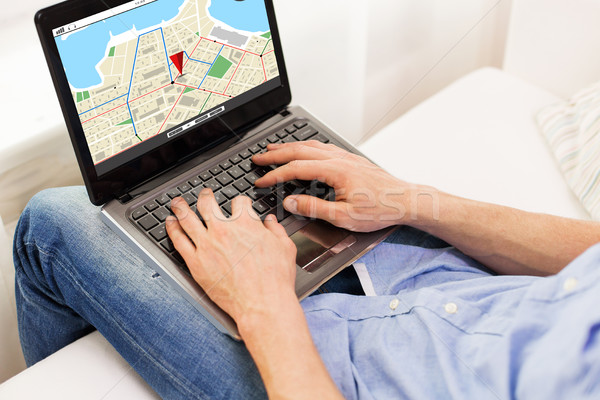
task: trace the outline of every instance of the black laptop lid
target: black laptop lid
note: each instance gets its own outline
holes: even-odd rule
[[[239,131],[285,108],[291,99],[273,7],[272,0],[72,0],[38,11],[35,21],[71,138],[91,201],[95,204],[101,204],[190,157],[238,135]]]

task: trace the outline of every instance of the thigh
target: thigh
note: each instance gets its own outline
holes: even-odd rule
[[[16,255],[38,265],[35,274],[41,276],[55,300],[62,302],[100,331],[123,356],[163,398],[266,398],[261,379],[251,358],[244,345],[220,333],[190,304],[149,267],[99,219],[99,209],[91,205],[82,187],[47,191],[36,196],[25,211],[17,231]]]

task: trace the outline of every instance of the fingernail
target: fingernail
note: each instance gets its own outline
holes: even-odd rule
[[[279,143],[272,143],[267,146],[268,149],[275,149],[281,146],[281,144]]]
[[[297,211],[298,203],[295,197],[289,196],[284,200],[284,206],[288,211],[292,213],[296,213]]]
[[[176,218],[172,216],[168,216],[165,221],[166,225],[170,225],[174,223],[177,219]]]

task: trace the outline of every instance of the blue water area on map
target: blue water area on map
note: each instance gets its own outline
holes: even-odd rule
[[[102,79],[95,67],[104,58],[108,51],[107,47],[111,37],[121,34],[135,27],[139,31],[143,30],[174,18],[179,12],[179,8],[185,0],[159,0],[119,15],[91,25],[70,35],[64,40],[60,37],[55,38],[59,52],[69,82],[75,89],[85,89],[102,83]]]
[[[216,19],[221,21],[236,29],[254,32],[265,32],[270,30],[265,4],[264,0],[212,0],[209,9],[209,14]]]

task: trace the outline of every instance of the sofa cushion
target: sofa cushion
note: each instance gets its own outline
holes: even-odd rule
[[[543,106],[561,100],[556,96],[495,68],[484,68],[467,75],[410,111],[361,145],[359,149],[376,162],[399,178],[415,183],[431,185],[443,191],[481,201],[486,201],[527,210],[589,220],[589,215],[569,189],[544,140],[539,134],[535,119],[536,112]]]
[[[580,91],[568,100],[558,102],[546,107],[539,112],[537,119],[543,135],[547,141],[570,187],[595,220],[600,220],[600,82]]]

